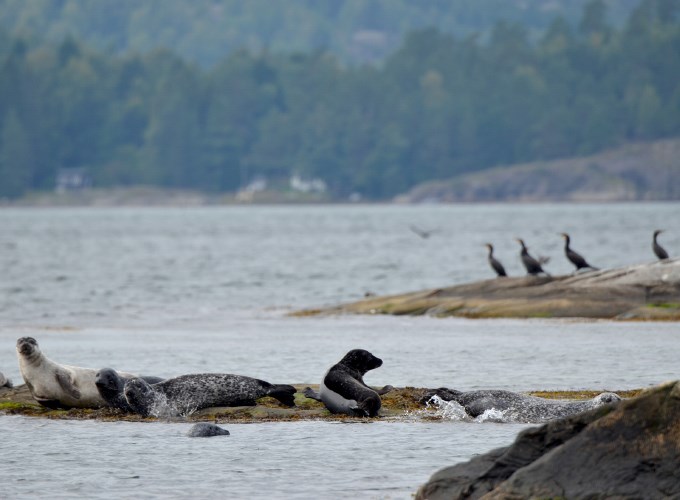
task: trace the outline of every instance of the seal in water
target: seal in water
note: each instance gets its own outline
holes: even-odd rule
[[[212,437],[217,436],[230,435],[229,431],[218,426],[213,424],[207,423],[197,423],[191,427],[187,433],[187,437]]]
[[[12,388],[13,384],[10,379],[5,376],[1,371],[0,374],[0,388]]]
[[[59,364],[52,361],[42,353],[36,340],[31,337],[18,338],[16,347],[21,374],[31,394],[38,403],[49,408],[97,408],[107,406],[106,402],[99,393],[95,384],[95,378],[96,370],[87,368]],[[137,375],[125,372],[120,372],[121,376],[133,378]]]
[[[106,401],[108,405],[126,412],[133,412],[126,400],[123,392],[125,384],[131,378],[121,376],[117,371],[111,368],[103,368],[98,371],[95,376],[95,383],[101,397]],[[142,379],[150,384],[155,384],[164,381],[163,377],[143,376]]]
[[[139,378],[133,378],[125,384],[124,393],[127,403],[134,412],[144,416],[154,415],[161,416],[188,415],[200,409],[211,407],[246,406],[254,406],[257,399],[266,396],[271,396],[288,406],[294,406],[294,394],[297,390],[291,385],[274,385],[263,380],[237,375],[217,374],[193,374],[176,377],[157,384],[151,385]]]
[[[481,390],[465,392],[442,388],[428,392],[422,400],[424,402],[428,401],[435,395],[446,401],[454,401],[461,405],[469,416],[475,418],[492,409],[503,412],[505,417],[518,422],[537,423],[565,417],[621,400],[617,394],[608,392],[602,393],[592,399],[581,401],[560,401],[525,395],[505,390]]]
[[[320,385],[320,389],[318,393],[307,387],[304,392],[305,396],[322,402],[331,413],[340,414],[347,414],[353,416],[376,416],[381,407],[380,394],[384,394],[392,390],[393,386],[386,386],[382,389],[375,390],[366,385],[363,380],[363,376],[368,371],[382,366],[383,361],[364,349],[355,349],[350,351],[336,364],[329,369]]]

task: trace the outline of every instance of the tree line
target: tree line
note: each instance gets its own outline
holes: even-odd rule
[[[212,192],[234,191],[260,175],[276,181],[294,174],[324,180],[335,198],[357,193],[372,199],[386,199],[419,183],[499,165],[586,154],[624,143],[678,135],[680,131],[680,36],[677,0],[644,0],[619,30],[608,25],[604,1],[589,1],[576,28],[558,17],[536,42],[521,25],[499,22],[486,40],[474,35],[459,38],[431,28],[413,32],[384,64],[347,67],[325,51],[291,54],[236,51],[210,69],[204,69],[167,50],[119,56],[98,51],[70,36],[57,45],[31,45],[13,36],[0,70],[0,197],[17,197],[31,190],[52,190],[59,170],[76,167],[90,174],[96,186],[151,185],[197,189]]]

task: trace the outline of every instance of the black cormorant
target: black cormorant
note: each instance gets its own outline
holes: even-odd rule
[[[565,242],[565,246],[564,248],[567,259],[575,266],[577,271],[581,269],[588,268],[595,270],[599,269],[590,265],[586,261],[581,255],[570,248],[570,236],[566,233],[559,233],[564,238]]]
[[[670,258],[666,250],[658,244],[657,239],[658,235],[664,231],[656,229],[653,234],[653,243],[652,247],[655,254],[660,260],[664,260]]]
[[[543,273],[549,276],[550,274],[543,270],[541,265],[538,260],[529,255],[527,249],[523,240],[517,237],[516,240],[522,246],[520,255],[522,262],[526,269],[528,274],[533,275]]]
[[[498,260],[493,257],[493,245],[489,243],[485,244],[489,251],[488,257],[488,261],[490,265],[499,277],[503,277],[507,276],[506,272],[502,264]]]

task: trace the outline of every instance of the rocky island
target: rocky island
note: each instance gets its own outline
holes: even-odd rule
[[[357,302],[324,308],[299,311],[293,314],[298,316],[345,313],[411,315],[455,316],[471,318],[582,318],[628,320],[661,320],[680,321],[680,258],[604,270],[597,270],[562,276],[546,276],[504,277],[437,289],[386,296],[370,297]]]

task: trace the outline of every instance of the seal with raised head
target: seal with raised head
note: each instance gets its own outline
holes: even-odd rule
[[[35,400],[42,405],[51,408],[100,408],[108,405],[99,393],[95,384],[95,378],[96,370],[88,368],[59,364],[46,357],[41,351],[36,340],[31,337],[18,338],[16,347],[21,375]],[[119,372],[121,376],[132,378],[137,375],[125,372]]]
[[[318,393],[307,387],[304,392],[305,396],[321,401],[331,413],[373,417],[377,415],[381,407],[381,400],[380,395],[390,391],[393,386],[386,386],[379,390],[374,389],[366,385],[363,380],[365,373],[382,365],[382,360],[364,349],[355,349],[350,351],[336,364],[329,369],[322,382]]]
[[[124,396],[132,411],[143,416],[186,416],[200,409],[214,407],[255,406],[257,399],[266,396],[274,397],[287,406],[294,406],[294,396],[296,389],[289,385],[274,385],[265,381],[245,376],[228,374],[207,373],[184,375],[166,380],[160,383],[151,385],[139,378],[133,378],[126,383],[124,389]]]
[[[95,375],[95,384],[102,398],[106,401],[108,405],[126,412],[133,412],[126,400],[123,392],[125,384],[131,378],[121,376],[117,371],[111,368],[101,368]],[[143,376],[142,379],[150,384],[155,384],[166,380],[160,377],[148,376]]]
[[[538,423],[565,417],[621,400],[617,394],[609,392],[602,393],[588,400],[578,401],[566,401],[549,399],[526,395],[506,390],[480,390],[464,392],[443,388],[427,392],[422,402],[430,400],[435,395],[445,401],[453,401],[461,405],[470,417],[475,418],[490,410],[502,411],[503,417],[513,421],[527,423]]]

